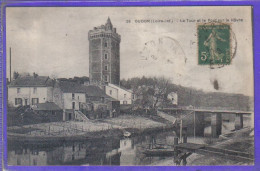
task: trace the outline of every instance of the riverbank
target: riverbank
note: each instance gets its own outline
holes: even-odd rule
[[[127,131],[131,132],[132,136],[139,135],[137,134],[147,133],[155,131],[166,130],[174,128],[164,123],[155,121],[151,119],[139,116],[124,115],[116,118],[112,118],[99,120],[91,120],[83,122],[70,121],[68,122],[56,122],[36,124],[22,126],[18,126],[8,127],[8,140],[31,141],[40,141],[75,140],[80,140],[96,138],[121,137],[123,136],[123,132]]]

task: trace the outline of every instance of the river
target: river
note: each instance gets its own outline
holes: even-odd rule
[[[75,141],[48,143],[34,143],[18,142],[8,141],[8,165],[24,165],[28,166],[33,165],[37,165],[41,166],[48,165],[152,165],[166,159],[166,157],[146,157],[143,153],[144,150],[148,148],[153,148],[153,144],[166,144],[170,145],[173,144],[173,138],[176,136],[174,131],[168,131],[164,132],[156,132],[152,134],[146,134],[137,136],[130,138],[113,138],[79,141]],[[195,137],[190,135],[188,138],[188,142],[204,144],[206,139],[203,137]],[[234,123],[226,123],[222,125],[222,131],[225,132],[231,128]],[[206,126],[204,130],[205,136],[210,130],[210,126]]]

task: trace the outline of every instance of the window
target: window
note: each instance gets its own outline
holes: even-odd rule
[[[32,98],[32,105],[38,104],[39,102],[39,98]]]
[[[104,81],[107,82],[109,82],[109,76],[107,75],[104,76]]]
[[[104,58],[107,60],[108,58],[108,54],[105,54]]]
[[[105,71],[109,70],[108,69],[108,66],[106,64],[105,66]]]
[[[72,102],[72,109],[75,109],[75,102]]]
[[[124,94],[124,98],[126,98],[126,94]]]
[[[20,93],[21,91],[21,89],[19,88],[17,88],[17,93]]]
[[[15,98],[15,105],[22,105],[22,99],[20,98]]]
[[[110,89],[109,94],[112,95],[112,90],[111,91]]]
[[[73,92],[72,94],[72,99],[76,98],[75,97],[75,94]]]
[[[101,97],[101,102],[104,103],[104,97]]]
[[[104,46],[107,47],[108,47],[108,43],[106,41]]]
[[[132,95],[132,99],[136,98],[135,97],[133,93]]]
[[[33,93],[36,94],[37,92],[37,88],[33,88]]]

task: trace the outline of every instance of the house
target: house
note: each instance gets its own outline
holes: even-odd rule
[[[178,105],[178,94],[176,92],[172,92],[167,95],[167,99],[171,101],[171,104],[176,105]]]
[[[34,76],[20,76],[13,80],[12,80],[8,86],[8,105],[12,107],[25,106],[30,105],[30,106],[34,105],[38,103],[42,103],[49,102],[53,100],[53,80],[46,76],[39,76],[36,74],[32,75]]]
[[[114,84],[108,83],[109,84],[105,85],[105,91],[107,95],[111,97],[120,101],[120,104],[126,104],[124,105],[131,104],[132,104],[135,99],[136,98],[134,92],[133,94],[132,90],[128,90],[124,88],[120,87],[119,86]]]
[[[96,119],[94,118],[108,117],[108,116],[112,117],[118,115],[119,111],[119,101],[118,101],[107,96],[104,91],[97,86],[89,85],[88,86],[80,84],[76,82],[64,81],[58,81],[54,87],[53,97],[54,101],[59,107],[63,109],[63,120],[77,120],[78,117],[84,118],[86,119],[91,118]]]
[[[63,119],[63,111],[59,106],[52,102],[47,102],[45,103],[39,103],[32,106],[33,111],[40,116],[41,116],[43,122],[51,122],[62,121]]]

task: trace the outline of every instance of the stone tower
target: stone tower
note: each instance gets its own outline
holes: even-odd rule
[[[89,45],[89,72],[90,82],[93,83],[99,83],[97,84],[106,83],[110,83],[114,84],[119,85],[120,79],[120,46],[121,36],[116,32],[116,28],[114,28],[109,17],[108,18],[106,23],[107,24],[96,27],[94,27],[94,29],[89,31],[88,35]]]

